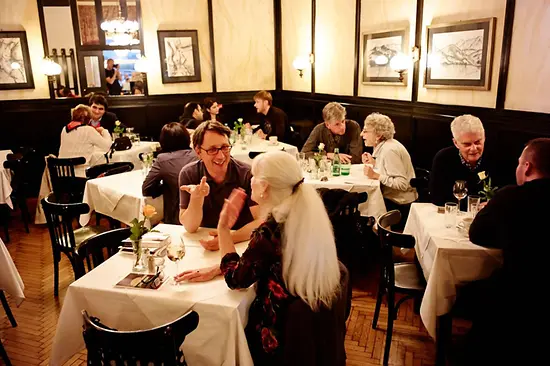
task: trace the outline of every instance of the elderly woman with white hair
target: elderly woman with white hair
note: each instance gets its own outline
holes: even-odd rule
[[[219,219],[218,230],[221,259],[220,269],[228,286],[232,289],[248,288],[257,281],[256,298],[250,308],[246,333],[249,346],[255,365],[281,365],[286,354],[284,353],[287,309],[295,300],[301,300],[314,312],[334,308],[334,316],[339,318],[338,310],[344,295],[340,269],[332,226],[322,201],[313,186],[305,184],[301,169],[295,159],[287,153],[278,151],[262,154],[254,159],[252,169],[251,198],[258,203],[264,222],[252,233],[248,247],[241,256],[236,252],[230,231],[246,201],[246,193],[240,189],[235,189],[225,204]],[[328,349],[320,351],[331,353],[338,349],[340,355],[344,356],[344,321],[335,320],[337,329],[326,329],[328,338],[337,333],[339,338]],[[334,360],[334,365],[345,365],[343,356],[339,361]]]
[[[386,205],[387,210],[399,209],[404,217],[406,218],[408,214],[408,205],[417,199],[418,196],[416,190],[410,184],[410,180],[415,177],[415,174],[410,155],[404,146],[394,138],[395,132],[394,124],[388,116],[378,113],[371,113],[365,120],[362,136],[366,146],[373,147],[373,155],[367,153],[363,154],[363,161],[365,164],[364,173],[368,178],[379,180],[382,186],[382,191]]]
[[[448,147],[441,150],[434,156],[430,178],[430,196],[433,203],[442,207],[447,202],[457,202],[453,194],[453,186],[456,180],[466,180],[468,193],[476,195],[483,189],[483,185],[478,174],[483,172],[492,178],[492,183],[495,184],[495,167],[491,165],[491,159],[484,154],[485,140],[485,132],[481,120],[477,117],[468,114],[456,117],[451,124],[454,146]],[[462,210],[466,209],[466,200],[462,200]]]

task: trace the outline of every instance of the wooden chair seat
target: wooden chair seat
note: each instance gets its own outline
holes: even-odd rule
[[[394,263],[395,283],[396,287],[404,289],[421,290],[425,290],[425,283],[423,278],[421,278],[415,263]]]
[[[102,233],[107,231],[109,229],[99,226],[85,226],[75,230],[74,229],[75,245],[77,251],[78,249],[83,242],[98,234]]]

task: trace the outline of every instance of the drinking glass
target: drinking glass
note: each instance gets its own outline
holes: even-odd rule
[[[184,257],[186,253],[185,246],[183,241],[173,241],[168,245],[167,250],[167,258],[176,263],[176,275],[180,273],[179,265],[179,261]],[[176,286],[180,284],[174,280],[174,283]]]
[[[453,194],[456,199],[457,197],[458,203],[458,211],[460,211],[460,201],[464,198],[466,197],[468,190],[466,185],[466,181],[462,180],[458,180],[454,182],[453,190]]]
[[[445,226],[446,228],[450,228],[454,226],[456,226],[457,213],[458,209],[458,204],[453,202],[447,202],[449,203],[445,203]]]
[[[472,218],[475,218],[479,210],[480,203],[481,197],[479,196],[473,195],[469,195],[467,200],[468,204],[468,212]]]
[[[344,163],[343,161],[340,165],[340,174],[343,176],[349,176],[350,174],[351,167],[351,163],[350,162]]]
[[[135,145],[140,145],[140,135],[139,133],[135,133],[134,135],[134,139]]]

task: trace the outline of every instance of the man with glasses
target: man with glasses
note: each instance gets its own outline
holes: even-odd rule
[[[229,142],[230,129],[216,121],[206,121],[199,125],[193,135],[193,145],[196,153],[200,160],[186,165],[179,174],[180,196],[180,211],[179,218],[181,223],[188,232],[194,232],[200,227],[216,228],[224,202],[235,188],[243,188],[248,196],[247,205],[241,212],[233,228],[237,230],[232,234],[234,243],[249,240],[252,231],[260,225],[258,205],[251,200],[251,170],[249,165],[235,160],[230,156],[231,146]],[[219,250],[216,234],[213,232],[214,239],[200,241],[206,250]]]

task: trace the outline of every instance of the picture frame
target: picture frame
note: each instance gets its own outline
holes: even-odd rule
[[[427,27],[427,55],[425,69],[424,87],[429,88],[436,88],[482,90],[490,90],[491,83],[496,17],[452,23],[431,25]]]
[[[362,75],[362,83],[365,84],[393,85],[397,84],[402,85],[406,85],[406,78],[402,81],[399,80],[399,74],[390,67],[390,61],[392,57],[399,53],[406,54],[408,38],[408,33],[405,28],[396,30],[372,33],[362,33],[362,40],[363,59],[362,64],[363,68]],[[376,64],[375,59],[379,56],[384,56],[388,59],[386,64]]]
[[[27,89],[35,89],[27,38],[25,31],[0,31],[0,58],[2,58],[0,65],[0,90]]]
[[[197,30],[172,30],[168,31],[157,31],[158,37],[160,55],[162,79],[163,84],[170,83],[193,82],[197,82],[201,81],[200,59],[199,55],[198,36]]]

